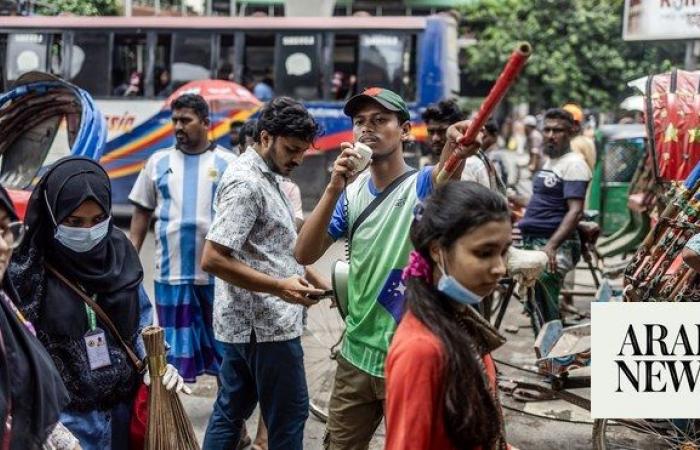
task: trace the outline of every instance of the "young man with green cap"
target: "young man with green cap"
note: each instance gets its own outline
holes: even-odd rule
[[[389,344],[403,312],[405,286],[400,277],[411,250],[409,232],[415,205],[430,194],[440,169],[448,157],[456,150],[463,157],[472,156],[480,146],[478,142],[466,147],[457,146],[456,142],[466,128],[467,122],[461,122],[450,127],[447,133],[447,141],[439,164],[416,171],[407,166],[403,157],[403,145],[410,137],[410,115],[404,100],[394,92],[381,88],[370,88],[346,102],[344,112],[352,119],[354,140],[371,147],[373,154],[369,169],[357,174],[353,160],[362,158],[350,142],[341,143],[341,153],[335,162],[332,175],[321,199],[301,229],[295,247],[295,256],[301,264],[312,264],[320,258],[335,240],[345,236],[349,241],[350,251],[346,332],[341,348],[329,412],[325,445],[327,449],[366,449],[383,416],[384,388],[384,364]],[[458,180],[462,170],[460,166],[453,177]]]

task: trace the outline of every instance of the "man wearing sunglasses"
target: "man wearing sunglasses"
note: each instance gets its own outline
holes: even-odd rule
[[[576,228],[583,215],[584,201],[588,184],[592,176],[590,169],[581,155],[571,151],[570,141],[574,133],[574,119],[570,113],[562,109],[549,109],[545,114],[543,124],[543,152],[547,158],[542,168],[533,175],[533,192],[524,217],[518,224],[523,236],[524,248],[542,250],[547,254],[549,262],[547,269],[541,276],[536,289],[536,301],[545,322],[560,318],[559,309],[559,295],[566,272],[574,269],[581,255],[581,244],[577,235]]]

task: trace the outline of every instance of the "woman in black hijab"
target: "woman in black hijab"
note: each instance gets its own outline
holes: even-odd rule
[[[29,450],[40,449],[58,421],[60,412],[68,402],[68,394],[58,373],[49,355],[35,336],[31,324],[27,322],[15,306],[18,296],[9,278],[5,273],[15,247],[19,245],[24,233],[24,229],[15,212],[14,207],[5,189],[0,186],[0,308],[0,449]]]
[[[103,168],[91,159],[80,157],[67,157],[58,161],[42,176],[29,201],[26,218],[27,236],[13,257],[9,272],[19,293],[20,309],[35,326],[39,338],[53,359],[70,394],[70,402],[61,416],[61,422],[78,438],[83,449],[115,450],[128,448],[128,431],[132,401],[141,378],[124,348],[84,300],[51,270],[55,270],[93,299],[111,320],[122,339],[140,358],[144,357],[142,342],[138,337],[140,329],[151,321],[151,305],[142,287],[143,271],[137,253],[124,233],[113,225],[111,218],[111,188],[109,179]]]

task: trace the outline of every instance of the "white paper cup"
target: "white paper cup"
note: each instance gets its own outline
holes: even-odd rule
[[[368,165],[371,159],[373,153],[371,148],[365,144],[358,142],[354,143],[354,150],[360,155],[360,159],[355,158],[351,158],[352,163],[356,172],[363,171]]]

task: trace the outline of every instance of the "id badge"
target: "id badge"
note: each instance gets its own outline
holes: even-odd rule
[[[104,331],[98,328],[85,334],[84,338],[90,369],[94,370],[111,365],[111,361]]]

